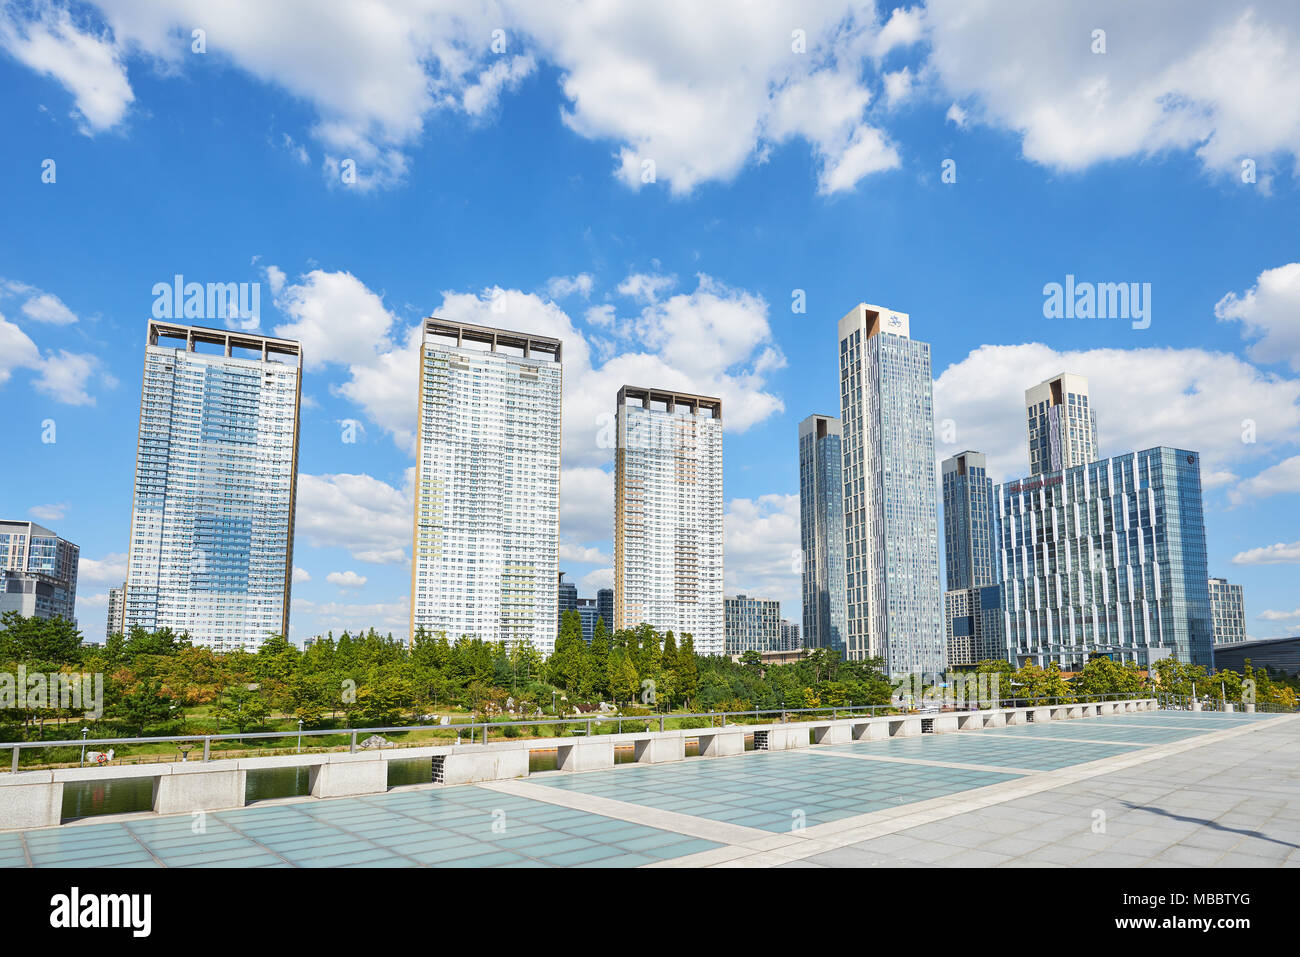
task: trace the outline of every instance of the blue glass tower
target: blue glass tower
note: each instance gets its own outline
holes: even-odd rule
[[[811,415],[799,424],[800,512],[802,563],[802,607],[805,648],[828,648],[844,656],[846,629],[843,488],[841,462],[842,437],[840,420],[826,415]]]

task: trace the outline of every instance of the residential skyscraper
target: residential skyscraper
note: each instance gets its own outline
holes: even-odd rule
[[[804,647],[800,637],[800,624],[782,618],[780,625],[780,637],[778,647],[774,650],[789,651],[795,651]]]
[[[828,648],[844,656],[846,629],[846,595],[841,420],[835,417],[813,414],[799,424],[800,520],[802,564],[802,612],[804,643],[809,649]]]
[[[145,356],[125,604],[125,628],[139,626],[150,632],[166,627],[218,650],[255,650],[269,634],[289,634],[301,384],[301,350],[298,342],[233,331],[149,321]]]
[[[23,616],[44,619],[60,617],[75,623],[75,604],[80,548],[45,527],[29,521],[0,521],[0,612],[16,611]]]
[[[1211,619],[1199,454],[1188,450],[1156,447],[996,486],[1003,609],[1009,655],[1015,664],[1058,662],[1064,669],[1080,668],[1091,655],[1104,655],[1145,666],[1170,655],[1189,663],[1213,667],[1213,627]]]
[[[946,657],[940,584],[930,345],[911,338],[908,315],[861,303],[838,323],[842,417],[847,611],[847,655],[851,660],[880,655],[889,674],[943,672]]]
[[[117,634],[125,634],[125,583],[120,587],[110,589],[108,595],[108,604],[105,637]]]
[[[946,585],[949,591],[996,583],[992,497],[993,483],[987,472],[985,456],[980,452],[966,451],[945,460],[941,465],[944,513]]]
[[[1031,476],[1061,470],[1096,461],[1099,456],[1096,417],[1089,400],[1088,382],[1085,377],[1068,373],[1063,373],[1028,389],[1025,394]]]
[[[412,581],[411,628],[444,633],[450,641],[467,635],[491,642],[530,642],[543,656],[553,652],[558,626],[558,544],[562,374],[560,339],[430,318],[425,321],[421,351]]]
[[[659,630],[692,635],[696,652],[705,656],[724,653],[722,460],[722,403],[718,398],[624,385],[618,393],[616,416],[617,440],[615,480],[615,629],[632,628],[647,622]]]
[[[1244,596],[1242,586],[1230,583],[1222,578],[1209,578],[1208,585],[1215,645],[1235,643],[1247,640],[1245,619]]]
[[[747,651],[759,652],[780,650],[781,623],[779,602],[775,600],[749,597],[742,595],[724,597],[725,619],[725,654],[737,655]]]

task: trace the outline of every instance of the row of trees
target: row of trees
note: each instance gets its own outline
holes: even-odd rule
[[[766,666],[755,652],[733,659],[696,654],[691,637],[658,632],[648,625],[612,633],[599,621],[592,642],[584,642],[577,612],[564,614],[554,652],[546,660],[527,642],[516,646],[417,632],[411,643],[375,632],[330,634],[303,650],[275,635],[254,652],[216,653],[166,629],[109,636],[102,647],[82,647],[80,632],[68,621],[24,618],[12,612],[0,618],[0,672],[102,674],[102,716],[91,724],[92,736],[246,731],[278,716],[311,728],[399,725],[455,711],[520,717],[594,710],[601,701],[612,702],[627,714],[681,711],[734,711],[888,705],[895,690],[877,660],[843,661],[825,649],[808,653],[799,662]],[[981,662],[976,673],[997,677],[1002,698],[1067,698],[1078,695],[1148,693],[1154,686],[1173,694],[1220,694],[1237,701],[1252,686],[1257,702],[1296,707],[1296,684],[1246,666],[1245,673],[1215,672],[1169,659],[1157,663],[1154,682],[1135,667],[1097,657],[1071,680],[1054,666],[1014,668],[1005,661]],[[86,708],[8,707],[0,700],[0,739],[77,736],[63,725],[82,726]]]

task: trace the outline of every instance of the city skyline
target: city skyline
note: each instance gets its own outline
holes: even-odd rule
[[[392,32],[358,47],[355,31],[323,23],[311,55],[336,66],[327,76],[302,69],[301,51],[285,51],[284,71],[258,56],[274,26],[259,15],[238,28],[214,10],[205,55],[154,9],[129,22],[88,6],[62,33],[43,5],[15,8],[0,42],[3,114],[14,147],[1,158],[6,209],[23,228],[0,239],[0,394],[7,405],[5,517],[37,521],[82,547],[77,614],[88,638],[100,638],[110,589],[125,580],[143,323],[150,317],[303,341],[303,430],[290,637],[371,626],[401,635],[409,626],[419,331],[427,315],[555,337],[566,343],[560,562],[586,595],[613,583],[611,396],[628,381],[718,396],[725,402],[724,591],[771,595],[800,621],[798,462],[787,450],[807,414],[836,412],[834,322],[859,299],[904,307],[931,343],[936,459],[979,449],[997,483],[1028,473],[1024,391],[1066,370],[1088,378],[1101,458],[1166,444],[1202,455],[1209,573],[1244,585],[1247,634],[1260,638],[1295,634],[1300,425],[1293,162],[1300,140],[1248,104],[1283,102],[1276,59],[1244,79],[1231,70],[1234,5],[1207,5],[1185,23],[1186,43],[1166,44],[1134,10],[1111,11],[1109,53],[1093,53],[1082,8],[1051,4],[1023,23],[985,6],[965,14],[887,4],[808,13],[806,57],[791,52],[788,13],[726,9],[666,20],[663,44],[647,50],[633,18],[613,11],[585,36],[526,17],[507,25],[507,54],[490,49],[488,22],[421,25],[463,57],[445,72]],[[1122,283],[1152,289],[1142,317],[1072,310],[1049,318],[1044,287],[1117,291]],[[1285,9],[1257,8],[1254,30],[1286,45],[1300,21]],[[592,68],[595,49],[628,66],[627,86]],[[80,37],[100,59],[53,55]],[[1104,81],[1111,93],[1103,110],[1080,98]],[[739,28],[741,43],[697,44]],[[1027,79],[1011,89],[1000,80],[1010,66]],[[1185,124],[1146,110],[1163,101]]]

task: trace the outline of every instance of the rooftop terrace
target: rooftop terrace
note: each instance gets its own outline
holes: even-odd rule
[[[194,834],[192,815],[98,818],[56,827],[0,833],[0,866],[190,867],[445,866],[539,867],[544,866],[1300,866],[1300,715],[1154,711],[943,734],[932,734],[584,772],[552,772],[478,784],[413,786],[368,796],[325,800],[297,798],[205,814],[205,833]]]

